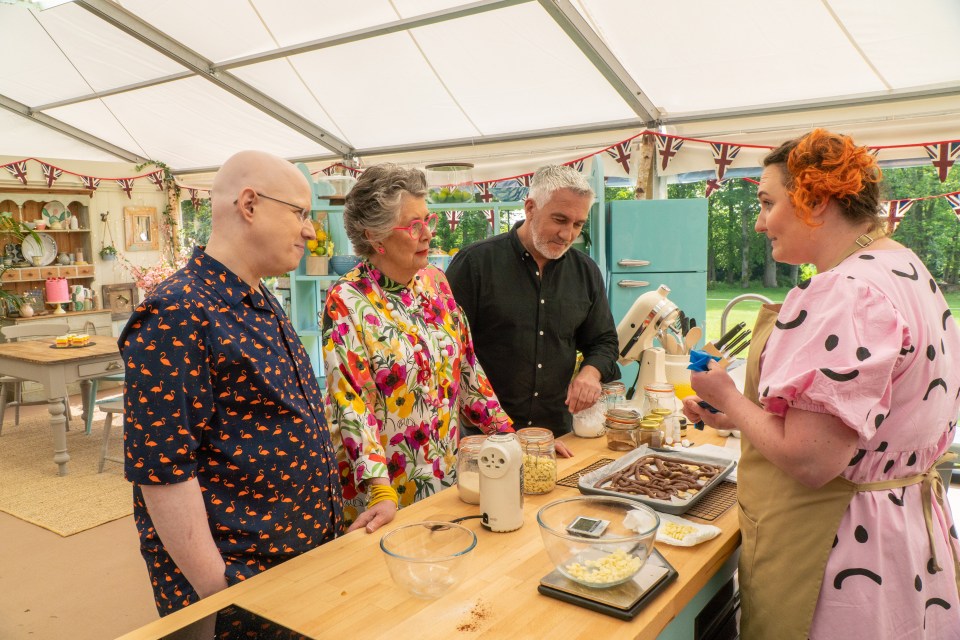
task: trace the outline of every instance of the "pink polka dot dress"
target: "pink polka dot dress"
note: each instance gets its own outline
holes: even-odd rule
[[[861,483],[912,476],[928,470],[947,449],[954,438],[960,404],[960,331],[938,286],[918,257],[908,249],[863,251],[793,289],[787,297],[763,354],[759,392],[765,409],[782,416],[788,408],[834,414],[859,435],[858,449],[842,475],[853,482]],[[960,552],[952,515],[933,500],[933,537],[940,570],[935,570],[923,512],[921,485],[856,493],[842,520],[825,570],[810,638],[929,639],[960,639],[960,607],[953,552]]]

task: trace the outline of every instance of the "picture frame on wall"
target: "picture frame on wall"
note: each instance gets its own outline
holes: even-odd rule
[[[122,284],[102,285],[102,292],[103,308],[111,311],[111,320],[127,320],[139,302],[138,290],[135,283],[120,283]]]

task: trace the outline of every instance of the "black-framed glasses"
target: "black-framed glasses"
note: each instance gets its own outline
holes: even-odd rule
[[[422,236],[424,224],[431,233],[431,234],[435,232],[438,222],[438,215],[435,213],[429,213],[425,220],[413,220],[410,225],[405,227],[393,227],[393,230],[407,231],[412,239],[418,239]]]
[[[307,208],[302,208],[299,206],[259,192],[254,192],[260,197],[274,201],[292,208],[293,212],[297,215],[301,224],[310,219],[311,213],[311,209]],[[235,206],[238,201],[234,201]]]

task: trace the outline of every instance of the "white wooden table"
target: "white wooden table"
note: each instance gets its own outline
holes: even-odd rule
[[[44,339],[6,343],[0,343],[0,375],[7,375],[34,381],[42,385],[47,400],[53,437],[54,453],[53,460],[59,467],[59,475],[66,475],[70,457],[67,450],[65,408],[62,399],[67,396],[67,388],[70,383],[80,382],[84,390],[89,389],[89,380],[111,373],[123,370],[123,363],[114,336],[93,336],[91,347],[52,349],[54,339]],[[83,397],[85,412],[94,408],[86,406],[87,398],[84,392]]]

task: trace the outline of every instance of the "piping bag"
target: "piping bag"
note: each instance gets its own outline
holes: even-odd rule
[[[687,369],[694,371],[703,372],[708,371],[708,364],[711,360],[720,362],[721,358],[710,354],[702,350],[691,350],[689,353],[690,362]],[[701,400],[698,404],[700,407],[706,409],[712,413],[717,413],[718,410],[705,401]],[[703,430],[705,425],[703,421],[699,421],[694,425],[696,430]]]

